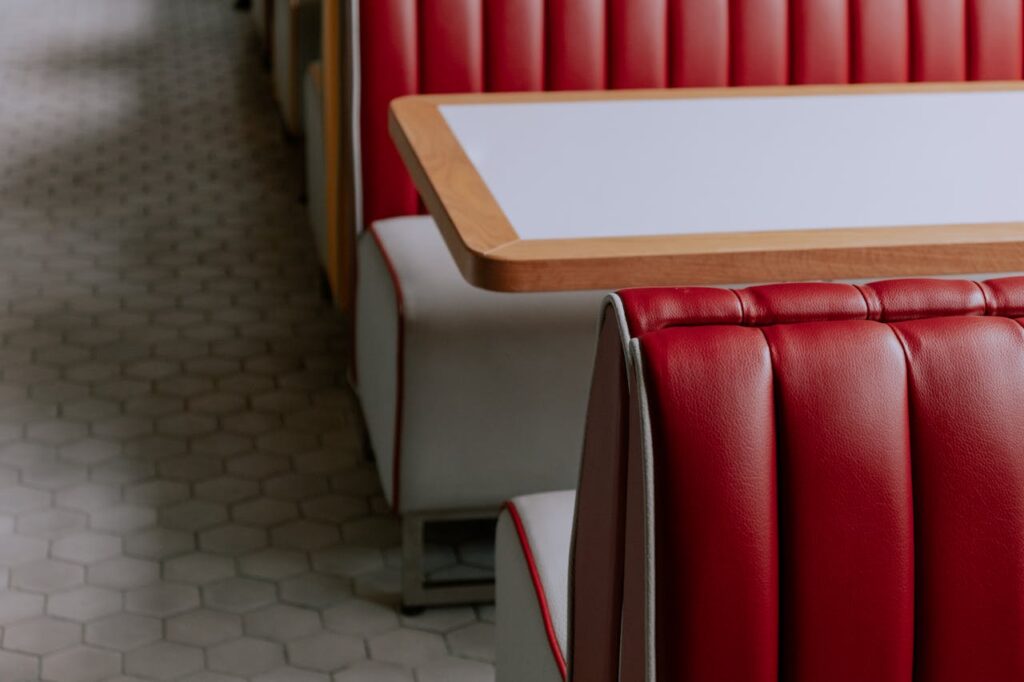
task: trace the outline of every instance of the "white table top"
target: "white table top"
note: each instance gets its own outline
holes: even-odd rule
[[[621,100],[463,104],[442,104],[438,109],[518,236],[523,240],[862,227],[1014,222],[1024,219],[1024,91],[1001,91]]]
[[[396,145],[464,277],[476,286],[501,291],[544,291],[670,284],[703,284],[1021,271],[1024,251],[1024,82],[861,85],[412,96],[393,101],[388,122]]]

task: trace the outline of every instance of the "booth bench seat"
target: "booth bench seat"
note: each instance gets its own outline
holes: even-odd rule
[[[446,509],[481,509],[495,516],[504,500],[523,493],[575,487],[579,458],[565,455],[580,450],[597,323],[603,292],[571,292],[522,295],[490,292],[466,286],[430,216],[413,216],[377,221],[359,239],[359,283],[355,311],[355,369],[360,398],[386,498],[402,514],[424,513],[443,518]]]
[[[388,106],[405,95],[459,92],[565,90],[1020,79],[1022,67],[1022,3],[852,0],[658,0],[343,0],[337,8],[338,66],[341,86],[328,84],[327,98],[339,97],[338,147],[327,151],[339,161],[329,196],[350,197],[328,212],[327,240],[315,223],[322,257],[343,310],[355,305],[357,389],[386,494],[398,513],[495,514],[503,496],[574,486],[587,384],[585,369],[591,361],[598,293],[488,295],[463,282],[431,219],[413,217],[424,208],[388,132]],[[406,518],[405,557],[414,556],[420,521]],[[447,594],[447,603],[479,599],[481,592]],[[418,594],[402,591],[406,605],[422,604]]]
[[[430,216],[413,216],[377,221],[359,238],[357,298],[355,308],[355,376],[368,434],[387,502],[403,517],[403,599],[407,606],[491,599],[492,585],[432,588],[425,583],[421,552],[425,524],[496,517],[504,500],[525,493],[573,488],[577,481],[587,394],[596,338],[596,323],[603,292],[566,292],[523,295],[491,292],[466,286]]]
[[[535,548],[567,533],[568,502],[557,506],[544,496],[513,500],[499,534],[499,596],[498,622],[500,682],[540,679],[518,663],[521,656],[541,656],[535,634],[549,622],[568,663],[568,679],[589,682],[662,680],[772,682],[781,678],[803,680],[917,682],[1024,679],[1024,598],[1024,454],[1018,437],[1024,414],[1024,276],[983,281],[926,279],[882,281],[864,285],[821,283],[769,285],[740,289],[675,288],[626,290],[610,298],[596,363],[570,553],[566,577],[567,639],[561,639],[559,576],[543,575],[554,563],[537,562]],[[522,557],[532,556],[549,609],[541,611],[522,595]],[[509,522],[530,542],[517,556]]]

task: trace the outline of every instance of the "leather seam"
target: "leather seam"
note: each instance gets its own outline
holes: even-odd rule
[[[913,588],[916,592],[918,586],[921,582],[919,572],[921,565],[919,554],[920,543],[918,534],[919,530],[915,477],[915,460],[913,400],[913,376],[911,370],[911,353],[903,333],[891,322],[884,322],[899,344],[904,356],[904,362],[906,393],[906,402],[908,462],[910,483],[910,510],[912,527],[911,538],[913,545]],[[912,641],[912,656],[913,664],[916,674],[917,662],[917,625],[920,621],[919,602],[915,597],[913,604],[914,637]]]
[[[739,326],[747,326],[747,314],[743,299],[737,290],[730,288],[729,290],[737,300],[740,310],[740,319]]]
[[[884,316],[880,306],[879,305],[877,318],[872,316],[872,306],[862,286],[863,285],[855,284],[853,286],[861,296],[865,305],[865,320],[881,320]]]
[[[562,679],[567,680],[567,667],[564,655],[558,642],[550,612],[546,592],[540,578],[536,563],[525,527],[513,501],[507,501],[505,506],[516,529],[518,538],[529,570],[549,643]]]
[[[998,316],[998,307],[990,296],[989,288],[986,283],[973,280],[969,280],[979,289],[982,295],[984,304],[984,316]]]

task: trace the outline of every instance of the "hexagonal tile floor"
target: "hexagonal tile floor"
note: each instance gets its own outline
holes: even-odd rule
[[[302,206],[299,149],[285,143],[247,17],[231,11],[230,0],[6,0],[0,4],[0,402],[0,681],[75,682],[149,680],[298,682],[475,681],[493,680],[493,611],[489,608],[441,609],[406,619],[395,611],[398,584],[397,524],[387,511],[363,451],[353,398],[344,385],[344,326],[319,295],[318,273]],[[461,553],[443,549],[432,560],[437,571],[449,571]]]

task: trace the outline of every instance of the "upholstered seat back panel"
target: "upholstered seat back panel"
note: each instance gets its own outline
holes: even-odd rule
[[[1024,550],[1024,456],[1020,428],[1024,421],[1024,333],[1017,322],[1003,318],[948,318],[901,323],[896,327],[905,344],[910,372],[917,568],[917,667],[919,680],[1024,679]]]
[[[871,321],[781,325],[763,330],[773,359],[777,425],[780,526],[785,537],[780,545],[781,580],[778,588],[784,596],[780,644],[784,680],[910,680],[913,646],[913,520],[906,370],[901,345],[889,328]]]
[[[416,0],[360,0],[361,98],[360,132],[363,199],[363,224],[368,225],[377,219],[418,213],[417,194],[398,154],[390,140],[387,125],[387,107],[392,99],[419,91],[419,26]]]
[[[911,15],[916,39],[912,45],[912,76],[914,80],[929,81],[961,81],[966,79],[966,10],[964,0],[911,0]]]
[[[793,80],[799,83],[843,83],[850,79],[850,45],[849,9],[846,0],[792,0],[791,14],[793,38]]]
[[[654,650],[659,679],[940,682],[970,679],[1024,679],[1024,452],[1019,433],[1024,420],[1024,329],[1017,317],[1024,302],[1024,280],[1017,278],[986,282],[903,280],[862,286],[819,284],[781,285],[734,291],[732,303],[717,290],[675,290],[637,290],[621,294],[626,314],[649,325],[638,340],[649,419],[654,565]],[[657,322],[652,309],[669,314]]]
[[[910,81],[910,18],[907,0],[856,0],[850,3],[850,23],[852,51],[850,76],[852,82],[877,83]]]
[[[969,70],[968,77],[977,80],[1009,80],[1022,78],[1022,3],[1018,0],[971,0],[967,5],[967,25],[969,30],[967,45],[970,52],[968,60]]]
[[[479,92],[485,87],[484,39],[484,7],[480,2],[463,0],[431,0],[428,11],[423,11],[419,18],[418,55],[420,81],[419,87],[422,92]]]
[[[671,652],[658,674],[667,680],[747,680],[751,682],[775,680],[779,632],[776,464],[772,362],[761,331],[735,327],[675,328],[668,333],[652,335],[644,354],[651,358],[650,375],[659,379],[649,383],[652,422],[658,425],[655,442],[658,591],[658,651]],[[687,363],[675,362],[672,347],[687,347]]]
[[[544,40],[545,0],[524,0],[520,2],[498,2],[487,5],[485,15],[484,39],[487,51],[485,81],[493,91],[531,91],[543,89],[545,80]]]
[[[821,83],[1020,79],[1023,60],[1021,0],[350,0],[361,2],[361,139],[365,222],[419,212],[416,194],[387,132],[387,109],[393,97],[421,93],[529,90],[564,90]]]

